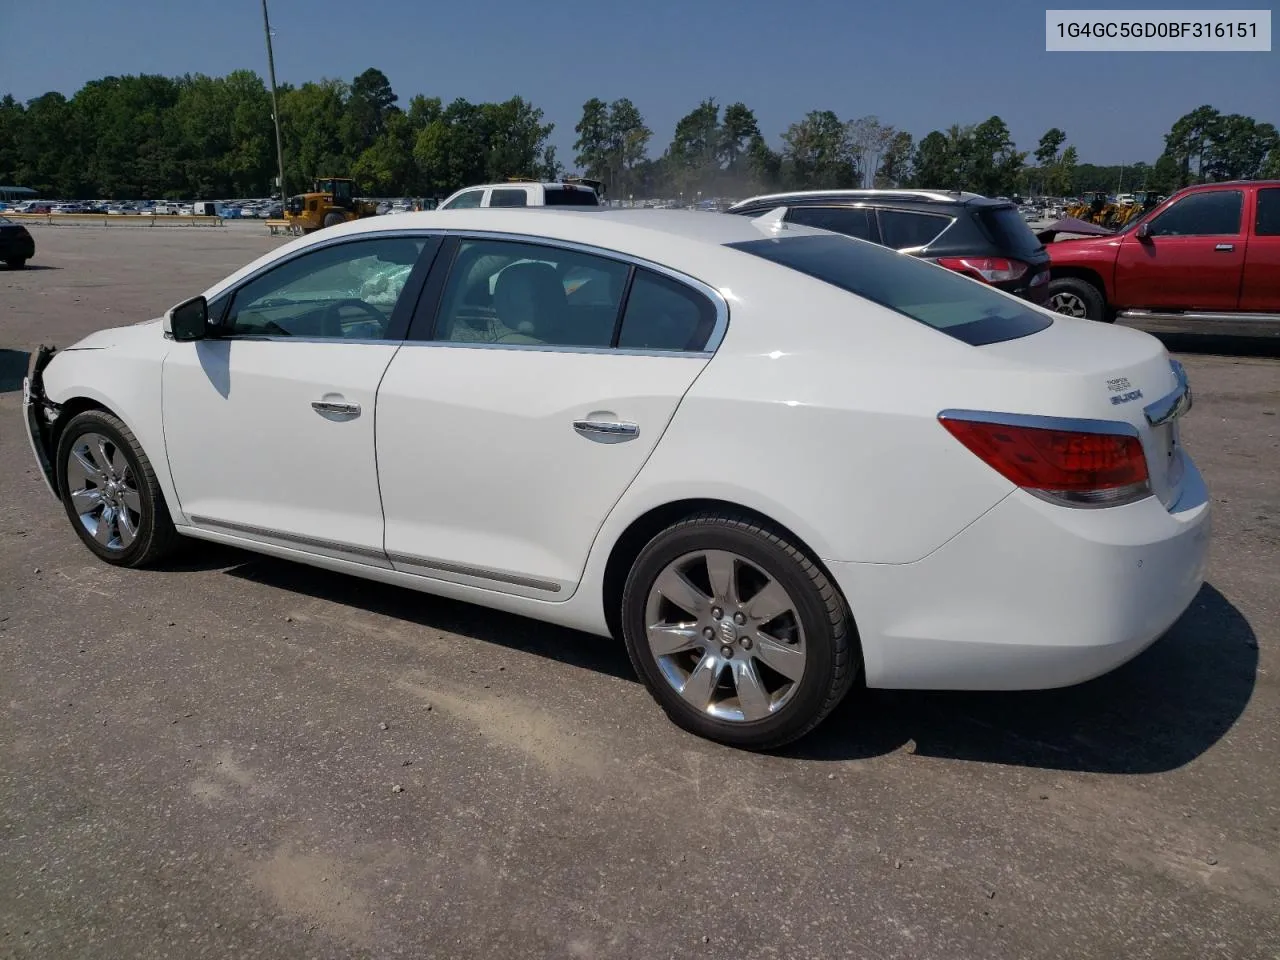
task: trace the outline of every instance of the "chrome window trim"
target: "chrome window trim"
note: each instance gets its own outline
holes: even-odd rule
[[[1193,397],[1185,370],[1182,364],[1174,358],[1170,360],[1176,381],[1176,386],[1171,392],[1144,407],[1144,414],[1148,423],[1154,428],[1176,419],[1191,409],[1193,404]]]
[[[956,419],[1010,426],[1125,436],[1140,438],[1138,427],[1124,421],[1007,413],[961,409],[945,409],[938,414],[938,420]]]
[[[265,335],[255,334],[230,334],[210,339],[243,342],[315,343],[320,344],[365,345],[381,345],[400,346],[403,341],[395,339],[376,339],[329,337]]]
[[[488,240],[542,245],[587,254],[655,272],[690,287],[711,301],[716,313],[716,321],[702,350],[634,350],[594,347],[574,347],[549,344],[481,344],[433,340],[405,340],[406,344],[427,344],[439,346],[504,348],[540,352],[599,352],[613,354],[700,357],[711,357],[718,349],[726,333],[729,320],[728,302],[717,289],[701,280],[670,267],[632,254],[572,241],[532,234],[453,229],[442,232],[459,240]]]
[[[708,351],[699,352],[634,348],[616,348],[592,346],[563,346],[551,344],[530,344],[421,340],[407,340],[402,345],[407,348],[413,347],[424,348],[501,350],[573,354],[592,354],[616,356],[630,356],[663,357],[681,359],[708,359],[715,355]]]

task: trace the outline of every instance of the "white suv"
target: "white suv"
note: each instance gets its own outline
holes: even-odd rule
[[[596,207],[601,205],[594,181],[537,182],[511,181],[504,183],[473,186],[457,191],[440,204],[439,209],[490,207],[579,206]]]

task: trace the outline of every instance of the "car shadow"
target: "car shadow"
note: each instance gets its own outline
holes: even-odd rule
[[[18,273],[32,271],[59,270],[63,268],[54,265],[31,263],[29,262],[22,267],[11,267],[0,260],[0,271],[9,271],[14,273]]]
[[[30,352],[0,348],[0,393],[7,393],[21,389],[23,381],[29,368],[30,358]]]
[[[817,731],[779,754],[799,760],[821,761],[866,759],[908,749],[919,755],[1056,770],[1130,774],[1162,772],[1183,766],[1210,749],[1241,715],[1253,692],[1258,662],[1257,639],[1247,620],[1218,590],[1206,584],[1176,625],[1144,654],[1114,672],[1079,686],[1057,690],[1013,693],[948,693],[857,689]],[[266,557],[234,553],[249,559],[226,570],[230,575],[536,655],[632,682],[637,680],[622,643],[461,602]]]
[[[1174,332],[1148,331],[1162,342],[1170,353],[1176,353],[1247,357],[1280,358],[1280,336],[1262,336],[1232,335],[1208,332]]]
[[[543,657],[633,682],[637,680],[621,642],[462,602],[277,559],[261,556],[227,570],[228,574],[254,582],[332,602]]]
[[[788,754],[797,758],[843,760],[871,757],[905,749],[918,755],[1055,770],[1121,774],[1149,774],[1180,768],[1210,749],[1244,712],[1256,682],[1258,651],[1256,635],[1245,617],[1216,588],[1205,584],[1184,616],[1153,646],[1125,666],[1087,683],[1057,690],[1008,693],[960,693],[857,690],[815,734],[795,745]]]

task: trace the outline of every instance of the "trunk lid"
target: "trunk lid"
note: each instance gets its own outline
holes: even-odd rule
[[[1178,419],[1191,405],[1184,374],[1159,340],[1138,330],[1059,316],[1050,327],[1032,335],[979,348],[986,357],[1000,360],[1028,375],[1027,386],[1035,385],[1039,408],[1024,412],[1051,416],[1120,421],[1136,429],[1145,453],[1152,490],[1166,507],[1173,507],[1180,495],[1184,464],[1178,433]],[[1185,388],[1186,399],[1178,400]]]

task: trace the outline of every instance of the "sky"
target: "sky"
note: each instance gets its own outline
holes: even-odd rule
[[[654,133],[649,152],[662,153],[679,118],[708,96],[723,105],[741,100],[755,111],[762,131],[775,148],[785,127],[814,109],[834,111],[843,121],[871,114],[915,136],[1000,115],[1021,150],[1033,151],[1042,132],[1055,125],[1065,130],[1083,162],[1107,164],[1154,161],[1174,120],[1202,103],[1280,125],[1280,52],[1258,53],[1046,53],[1044,4],[979,0],[653,0],[564,3],[557,0],[269,0],[277,80],[295,84],[327,77],[349,80],[371,65],[384,71],[403,104],[415,93],[480,102],[522,96],[544,110],[560,160],[572,167],[575,126],[585,99],[630,97]],[[267,75],[260,0],[0,0],[0,90],[24,101],[54,89],[70,96],[86,81],[113,74],[223,74],[242,67]],[[1240,9],[1248,0],[1216,4],[1198,0],[1198,9]],[[1087,9],[1131,8],[1093,1]]]

